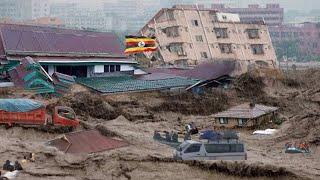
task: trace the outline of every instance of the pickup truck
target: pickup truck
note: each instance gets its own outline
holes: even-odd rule
[[[10,127],[16,125],[27,127],[36,127],[48,129],[56,129],[67,130],[69,131],[79,126],[79,121],[76,117],[76,115],[72,108],[67,107],[59,106],[54,107],[51,114],[47,111],[46,106],[42,103],[29,99],[0,99],[0,124],[6,125],[6,127]]]

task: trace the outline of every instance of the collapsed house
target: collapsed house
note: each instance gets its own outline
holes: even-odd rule
[[[1,72],[10,70],[18,64],[20,63],[21,59],[28,56],[38,63],[51,75],[55,72],[78,77],[90,77],[105,76],[117,74],[134,74],[135,66],[138,63],[133,60],[126,57],[118,39],[115,34],[106,32],[98,32],[47,27],[11,24],[0,24],[0,54]]]
[[[70,87],[75,83],[74,77],[54,72],[51,77],[43,68],[40,64],[36,62],[30,57],[26,57],[21,60],[20,64],[19,64],[7,71],[9,75],[9,79],[13,82],[15,87],[23,89],[27,91],[32,92],[35,94],[50,94],[61,95],[70,91]]]
[[[275,120],[276,116],[276,111],[279,109],[276,107],[272,107],[258,104],[246,103],[231,108],[227,110],[213,115],[214,119],[214,126],[217,127],[224,127],[228,128],[241,127],[251,127],[258,126],[265,123]]]

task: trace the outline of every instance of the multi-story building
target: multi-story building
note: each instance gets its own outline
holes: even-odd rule
[[[223,12],[239,14],[240,18],[242,22],[252,22],[264,20],[267,25],[272,25],[270,26],[276,25],[280,25],[283,23],[284,13],[284,9],[279,6],[281,5],[277,4],[266,4],[266,7],[261,7],[257,4],[252,4],[250,5],[246,8],[233,8],[227,7],[223,4],[214,4],[213,3],[212,8],[213,9]]]
[[[267,26],[262,22],[256,24],[240,22],[239,16],[235,14],[221,13],[213,10],[197,8],[196,6],[176,6],[174,7],[161,9],[141,30],[142,35],[147,36],[156,36],[158,44],[158,50],[154,55],[155,58],[162,60],[166,63],[184,65],[192,65],[210,61],[223,60],[237,60],[244,70],[250,65],[262,65],[270,67],[275,67],[276,63],[276,57]]]
[[[30,2],[28,2],[28,5],[31,5],[30,11],[31,9],[31,15],[30,19],[35,19],[43,17],[48,17],[50,13],[50,9],[49,0],[25,0]],[[24,9],[27,9],[27,7],[24,7]]]
[[[299,46],[299,48],[303,54],[308,55],[320,55],[320,23],[304,23],[302,24],[288,24],[279,26],[269,27],[270,34],[274,43],[282,42],[287,41],[297,41]]]
[[[22,0],[24,1],[18,0],[1,0],[0,3],[0,17],[3,18],[9,18],[15,20],[24,20],[29,19],[27,20],[43,17],[47,17],[49,14],[49,1],[47,0]]]
[[[0,3],[0,18],[2,19],[7,18],[15,20],[19,20],[22,19],[23,15],[22,8],[22,3],[18,3],[20,2],[17,0],[1,0]]]

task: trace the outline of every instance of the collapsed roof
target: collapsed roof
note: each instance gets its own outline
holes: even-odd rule
[[[82,153],[95,153],[113,149],[122,147],[130,145],[126,142],[121,140],[119,140],[101,135],[99,131],[95,130],[90,130],[88,131],[81,131],[69,133],[60,138],[58,138],[48,142],[48,145],[53,146],[62,151],[66,153],[73,153],[77,154]]]
[[[169,74],[177,76],[181,76],[189,78],[197,79],[202,80],[209,80],[216,79],[218,78],[226,75],[231,76],[231,75],[234,71],[236,66],[236,62],[231,60],[226,60],[224,61],[220,60],[222,61],[217,61],[205,63],[203,63],[199,65],[192,69],[172,68],[159,68],[149,69],[148,72],[151,73],[158,73]]]
[[[257,118],[264,115],[277,111],[278,109],[277,107],[267,106],[259,104],[253,104],[245,103],[231,108],[227,110],[213,115],[213,117],[218,118],[236,118],[241,119],[239,118],[248,119],[252,119]]]

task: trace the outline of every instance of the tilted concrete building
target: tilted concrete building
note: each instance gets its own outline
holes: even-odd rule
[[[256,65],[270,67],[276,67],[276,55],[272,44],[267,26],[263,22],[255,24],[244,23],[240,22],[239,16],[235,14],[221,13],[198,6],[193,6],[179,5],[172,8],[166,8],[162,9],[141,29],[140,34],[146,36],[156,36],[159,48],[153,56],[157,59],[169,64],[182,65],[195,65],[203,62],[207,62],[219,60],[237,60],[240,68],[246,71],[249,65]]]

